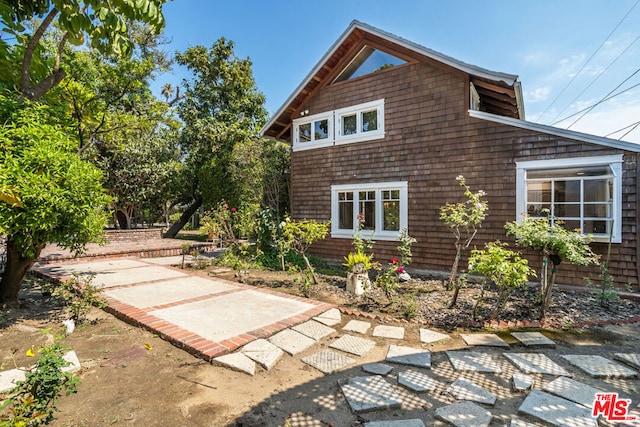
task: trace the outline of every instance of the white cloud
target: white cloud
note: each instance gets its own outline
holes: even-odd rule
[[[633,124],[640,120],[640,102],[623,105],[613,105],[603,111],[597,111],[597,108],[588,114],[577,123],[570,128],[573,130],[588,133],[600,136],[604,136]],[[640,143],[640,126],[623,138],[624,141]],[[556,127],[565,128],[575,121],[578,115],[555,125]],[[609,136],[608,138],[617,139],[632,128],[625,129]]]
[[[551,90],[551,86],[546,86],[537,88],[532,91],[528,92],[527,97],[527,101],[533,103],[547,100],[549,94]]]

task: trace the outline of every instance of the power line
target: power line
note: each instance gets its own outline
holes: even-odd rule
[[[607,97],[590,106],[576,112],[557,121],[550,124],[553,126],[559,123],[577,115],[583,112],[593,108],[599,104],[605,102],[618,96],[630,90],[640,86],[640,82],[634,85],[617,93]]]
[[[556,120],[559,117],[579,98],[603,75],[607,72],[610,67],[616,62],[640,39],[640,35],[627,46],[613,61],[592,80],[577,96],[570,101],[566,107],[555,116],[552,120]]]
[[[635,4],[634,4],[600,45],[583,65],[580,69],[563,88],[560,92],[555,98],[548,106],[538,118],[539,121],[555,103],[559,98],[572,83],[588,64],[608,40],[611,36],[626,19],[633,10],[640,2],[640,0],[637,0]]]
[[[627,129],[632,128],[620,137],[617,139],[620,140],[630,133],[634,131],[639,125],[640,127],[640,121],[636,121],[638,122],[633,123],[615,131],[608,134],[603,137],[608,137],[612,135]]]
[[[634,127],[624,134],[619,138],[618,139],[620,140],[633,131],[640,125],[640,120],[638,123],[637,121]]]

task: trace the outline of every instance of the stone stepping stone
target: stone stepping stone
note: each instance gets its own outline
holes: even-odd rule
[[[570,373],[543,354],[533,353],[503,353],[504,356],[523,372],[527,374],[537,373],[538,374],[546,374],[560,376],[572,376]]]
[[[296,331],[290,329],[286,329],[269,338],[267,340],[292,356],[301,352],[314,345],[317,342],[313,339]]]
[[[527,347],[536,348],[556,348],[556,343],[539,332],[512,332],[511,335],[521,343]]]
[[[420,329],[419,331],[420,337],[420,341],[424,343],[431,343],[447,339],[450,339],[450,336],[446,334],[440,333],[439,332],[427,329]]]
[[[471,402],[461,402],[437,408],[435,412],[436,417],[451,424],[456,427],[488,427],[492,419],[491,413],[478,405]]]
[[[270,370],[277,362],[284,353],[283,350],[264,339],[258,339],[244,346],[240,351],[243,354],[263,367],[267,370]]]
[[[594,400],[597,393],[604,393],[604,391],[592,387],[588,385],[566,377],[559,377],[543,387],[543,391],[545,391],[582,405],[589,408],[593,407]]]
[[[537,419],[559,427],[584,427],[597,426],[596,420],[590,416],[592,411],[587,408],[570,401],[541,391],[532,390],[518,409],[519,413],[529,415]]]
[[[372,335],[375,337],[379,337],[393,339],[404,339],[405,330],[404,327],[393,326],[383,325],[379,325],[374,328]]]
[[[364,372],[383,376],[389,374],[394,368],[384,363],[370,363],[362,365],[362,369]]]
[[[290,328],[317,341],[337,331],[336,330],[313,320],[308,321],[303,323]]]
[[[390,345],[385,361],[387,362],[429,369],[431,368],[431,351],[398,345]]]
[[[516,392],[524,392],[529,390],[533,388],[534,382],[534,378],[528,375],[516,373],[517,374],[513,374],[511,382],[512,390]]]
[[[460,334],[463,340],[470,346],[480,346],[503,347],[509,347],[509,344],[507,343],[495,334]]]
[[[627,415],[629,417],[635,417],[635,420],[629,420],[623,421],[617,426],[620,427],[638,427],[640,424],[639,422],[640,418],[640,402],[634,409],[628,408],[630,409]]]
[[[233,370],[246,373],[253,376],[255,374],[256,364],[255,362],[245,355],[239,352],[235,353],[232,353],[217,357],[212,360],[214,365],[222,366]]]
[[[496,396],[492,393],[471,381],[465,378],[459,377],[445,390],[459,400],[469,401],[491,405],[491,406],[495,405],[496,400]]]
[[[595,355],[563,355],[562,357],[570,363],[594,378],[635,378],[639,373],[617,363],[603,357]]]
[[[15,368],[13,369],[0,372],[0,393],[8,391],[15,388],[17,381],[26,381],[26,370],[22,369]]]
[[[301,359],[302,362],[311,366],[326,374],[330,374],[339,370],[349,365],[356,363],[354,359],[340,353],[330,350],[324,350]]]
[[[355,332],[362,334],[366,334],[370,327],[371,327],[371,323],[363,321],[355,320],[350,320],[343,328],[344,331]]]
[[[492,358],[489,354],[467,351],[445,351],[455,370],[462,371],[484,372],[489,373],[502,373],[502,370]]]
[[[521,419],[517,418],[512,418],[509,427],[539,427],[539,425],[530,423]]]
[[[640,369],[640,353],[615,353],[614,359],[622,362],[636,369]]]
[[[327,326],[333,326],[341,323],[342,319],[341,314],[339,309],[333,308],[313,318],[315,320]]]
[[[426,427],[423,421],[419,419],[409,419],[407,420],[380,421],[365,422],[364,427]]]
[[[423,373],[411,370],[409,370],[398,374],[398,384],[399,384],[413,391],[418,393],[435,390],[436,386],[436,381]]]
[[[362,338],[349,335],[344,335],[332,343],[329,347],[359,356],[364,356],[375,346],[375,342],[367,339]]]
[[[357,413],[361,413],[373,411],[390,410],[400,409],[402,404],[401,398],[393,388],[392,385],[379,376],[363,376],[337,382],[352,410]]]

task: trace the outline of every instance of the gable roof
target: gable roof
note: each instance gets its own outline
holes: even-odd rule
[[[287,139],[290,134],[291,121],[307,100],[320,87],[329,83],[331,78],[337,75],[349,62],[345,62],[345,56],[355,56],[364,45],[374,44],[404,56],[409,60],[416,55],[431,59],[443,65],[468,74],[482,100],[486,100],[485,109],[490,113],[524,119],[524,113],[520,83],[517,75],[491,71],[486,69],[465,63],[410,41],[358,21],[354,20],[272,117],[261,131],[262,135],[282,140]]]

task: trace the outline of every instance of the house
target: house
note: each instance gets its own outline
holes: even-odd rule
[[[479,247],[496,239],[509,242],[503,227],[505,223],[546,208],[572,228],[578,228],[593,236],[592,248],[598,253],[606,255],[609,238],[612,242],[609,270],[618,286],[638,290],[640,239],[638,217],[638,159],[639,145],[526,121],[519,77],[470,65],[355,20],[299,85],[262,130],[262,135],[291,143],[291,213],[293,217],[331,221],[331,236],[313,246],[314,254],[331,259],[340,259],[351,250],[351,239],[359,212],[365,213],[364,231],[374,234],[376,258],[383,261],[395,255],[399,231],[405,228],[418,241],[413,247],[413,267],[439,271],[449,271],[455,254],[452,232],[439,220],[439,208],[446,203],[466,200],[455,176],[463,175],[473,191],[485,190],[490,212],[474,243]],[[583,285],[585,276],[598,280],[599,268],[562,265],[556,282]],[[524,251],[537,269],[536,253]]]

